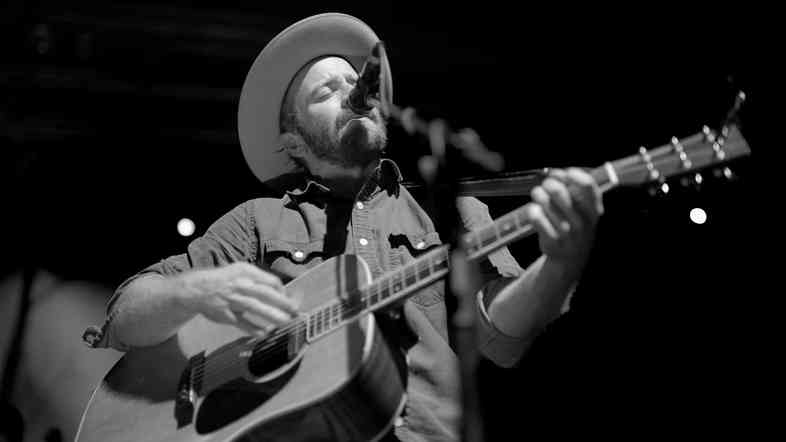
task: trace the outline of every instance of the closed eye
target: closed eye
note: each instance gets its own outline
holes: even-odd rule
[[[323,86],[319,88],[318,89],[315,94],[317,100],[323,100],[327,98],[336,91],[333,89],[327,86]]]

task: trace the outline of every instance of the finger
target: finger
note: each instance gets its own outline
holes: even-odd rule
[[[253,264],[247,263],[241,263],[244,264],[240,267],[242,274],[251,278],[255,282],[273,287],[278,290],[284,292],[284,286],[280,279],[275,275],[269,272],[264,271]]]
[[[480,141],[479,134],[474,130],[470,128],[465,128],[460,130],[457,134],[462,140],[468,143],[475,143]]]
[[[570,224],[561,214],[557,213],[551,201],[551,197],[542,186],[536,186],[531,192],[532,200],[540,206],[544,214],[548,219],[550,223],[557,231],[561,235],[567,235],[570,231]]]
[[[222,307],[224,308],[210,310],[203,313],[206,318],[215,322],[225,324],[232,325],[244,331],[250,335],[265,335],[273,326],[266,323],[262,326],[256,324],[243,317],[243,314],[233,312],[229,307]]]
[[[567,174],[566,170],[562,169],[550,169],[548,173],[548,176],[557,179],[561,181],[564,181]]]
[[[266,304],[255,298],[237,294],[233,294],[228,297],[234,311],[241,312],[248,312],[258,316],[265,320],[277,325],[287,324],[292,318],[290,314],[273,306]]]
[[[247,281],[240,281],[237,285],[236,290],[243,295],[255,298],[266,304],[271,305],[294,315],[298,313],[296,302],[291,299],[280,291],[272,287],[265,285]]]
[[[569,226],[569,230],[577,231],[582,229],[584,223],[573,203],[573,198],[566,184],[555,178],[550,177],[545,179],[541,186],[547,193],[552,204],[552,210],[556,212],[563,219],[567,219]]]
[[[590,174],[578,168],[571,168],[567,170],[565,179],[570,184],[568,188],[571,192],[585,219],[596,220],[603,212],[602,195],[599,187]]]
[[[258,336],[267,336],[274,330],[277,328],[275,325],[263,319],[256,315],[246,312],[236,315],[238,319],[238,326],[249,332],[251,334]]]
[[[226,307],[221,307],[203,311],[202,314],[207,318],[215,322],[220,323],[234,325],[237,323],[237,316],[230,308],[225,306]]]
[[[558,235],[556,229],[551,224],[540,205],[536,204],[526,204],[525,208],[528,220],[533,225],[540,235],[544,236],[552,240],[557,241],[558,239]]]

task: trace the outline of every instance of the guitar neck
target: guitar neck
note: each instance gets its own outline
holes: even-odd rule
[[[720,134],[715,134],[705,127],[703,131],[685,139],[672,138],[671,143],[651,150],[641,147],[638,154],[607,163],[589,172],[603,193],[619,185],[635,185],[651,182],[660,182],[671,176],[688,173],[705,167],[719,164],[751,153],[748,145],[735,126],[723,128]],[[320,337],[362,315],[380,310],[405,299],[421,289],[446,276],[449,270],[450,247],[442,246],[429,251],[398,269],[386,273],[364,288],[352,293],[348,293],[345,300],[324,305],[308,314],[307,339],[312,340]],[[529,222],[526,208],[522,206],[481,228],[463,235],[458,243],[470,260],[479,260],[505,245],[533,234],[535,230]]]
[[[360,316],[380,310],[397,303],[411,296],[421,289],[445,277],[449,272],[450,248],[445,245],[433,249],[395,270],[386,273],[361,290],[354,293],[349,293],[345,301],[331,303],[309,313],[307,332],[307,339],[311,341],[329,332]],[[522,206],[485,226],[462,236],[459,243],[471,261],[480,260],[501,247],[530,235],[536,232],[526,217],[526,209]],[[590,173],[604,190],[613,185],[609,178],[608,165],[594,170]]]

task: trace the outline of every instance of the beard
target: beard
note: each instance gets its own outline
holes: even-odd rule
[[[336,119],[333,125],[324,121],[319,121],[310,128],[298,123],[297,132],[316,157],[326,161],[343,167],[364,166],[380,158],[387,144],[387,135],[385,122],[377,109],[373,109],[372,113],[363,119],[351,112],[342,112]]]

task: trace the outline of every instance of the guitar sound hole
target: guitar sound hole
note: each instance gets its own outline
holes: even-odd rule
[[[252,356],[249,359],[248,368],[252,375],[256,377],[261,377],[278,369],[292,360],[296,354],[289,355],[289,340],[290,336],[288,333],[284,333],[279,336],[273,331],[272,339],[267,339],[257,343],[254,347]]]
[[[242,379],[235,379],[214,390],[207,395],[199,407],[195,424],[196,431],[201,434],[205,434],[216,431],[247,415],[255,409],[262,405],[281,390],[289,381],[296,372],[300,363],[296,363],[291,367],[281,374],[263,383],[255,383]]]

